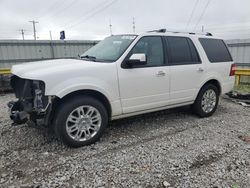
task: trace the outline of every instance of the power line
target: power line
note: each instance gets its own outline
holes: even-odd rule
[[[13,33],[9,34],[11,33],[9,33],[0,33],[0,35],[17,35]]]
[[[33,20],[32,21],[28,21],[31,22],[33,25],[33,35],[34,33],[33,37],[34,35],[34,40],[38,39],[37,38],[36,33],[36,26],[35,25],[40,22]]]
[[[101,7],[106,4],[109,0],[106,0],[100,3],[99,4],[88,11],[87,12],[86,11],[84,15],[79,16],[77,17],[82,17],[87,16],[100,7]],[[74,18],[70,20],[62,26],[60,26],[60,28],[63,27],[65,27],[65,24],[66,26],[71,24],[71,23],[76,21],[76,19]]]
[[[229,26],[230,25],[225,25],[221,24],[219,27],[212,27],[208,26],[209,29],[212,30],[217,30],[226,29],[237,28],[237,29],[241,28],[245,29],[246,25],[248,28],[250,25],[246,23],[250,23],[248,22],[244,23],[241,23],[241,25],[242,26],[237,25],[233,25]],[[243,26],[242,27],[243,24],[245,25]],[[213,25],[215,26],[215,24]],[[218,26],[218,24],[216,25]]]
[[[208,0],[206,5],[203,10],[203,11],[198,20],[193,30],[195,31],[198,25],[202,19],[211,1],[212,0]]]
[[[193,8],[190,16],[186,25],[185,29],[186,31],[190,23],[195,11],[199,1],[200,0],[196,0],[196,1]]]
[[[250,28],[246,29],[242,29],[232,30],[228,30],[214,31],[212,29],[213,33],[225,33],[238,32],[238,33],[241,32],[249,32],[250,30]]]
[[[80,20],[77,21],[68,26],[64,27],[65,28],[71,28],[77,26],[79,26],[79,24],[84,22],[90,19],[96,15],[112,5],[118,1],[119,0],[112,0],[111,2],[102,7],[98,9],[92,13],[84,17],[84,19]]]
[[[42,15],[37,18],[42,19],[43,19],[43,18],[48,16],[48,13],[52,13],[50,12],[60,9],[60,7],[61,7],[68,1],[63,1],[63,2],[60,0],[55,1],[48,9],[46,9],[48,10],[43,13],[39,15]]]
[[[50,16],[48,17],[51,17],[49,18],[54,17],[59,14],[63,13],[66,9],[69,10],[69,8],[73,6],[78,0],[72,0],[74,1],[70,2],[71,3],[67,5],[66,3],[67,6],[65,7],[60,8],[62,9],[56,9],[58,10],[52,13],[53,14],[43,16],[42,20],[44,17]]]

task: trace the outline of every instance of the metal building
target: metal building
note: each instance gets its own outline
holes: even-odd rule
[[[226,41],[228,45],[230,51],[232,55],[235,62],[236,63],[239,65],[248,66],[250,66],[250,39],[240,39],[236,40],[230,40]]]
[[[0,40],[0,68],[10,68],[14,64],[24,62],[42,60],[50,59],[65,58],[77,58],[78,55],[81,54],[94,45],[99,41],[82,40],[76,41],[60,41],[38,40],[37,41],[31,40]]]
[[[59,41],[39,40],[36,41],[32,40],[0,40],[0,74],[5,72],[4,68],[11,68],[11,65],[19,63],[33,61],[50,59],[65,58],[77,58],[79,54],[84,53],[88,49],[98,43],[100,41],[82,40],[71,41],[67,41],[57,40]],[[234,60],[237,66],[237,68],[248,72],[244,75],[239,75],[241,83],[246,83],[250,84],[250,77],[248,74],[250,74],[250,39],[246,39],[242,40],[230,40],[226,41],[228,45]]]
[[[226,41],[233,58],[235,63],[236,63],[237,69],[240,69],[243,75],[239,75],[240,77],[240,83],[249,84],[250,84],[250,77],[249,73],[250,67],[250,39],[238,39],[234,40],[230,40]]]

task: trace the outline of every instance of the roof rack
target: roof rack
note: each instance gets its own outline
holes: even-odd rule
[[[158,29],[160,30],[156,30],[148,31],[149,32],[153,32],[164,33],[168,32],[177,33],[183,33],[195,35],[196,34],[208,36],[213,36],[210,32],[202,33],[191,32],[179,31],[173,31],[165,29]]]
[[[156,30],[148,31],[149,32],[155,32],[164,33],[168,31],[165,29],[158,29],[160,30]]]

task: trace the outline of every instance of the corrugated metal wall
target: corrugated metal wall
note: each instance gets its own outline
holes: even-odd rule
[[[47,41],[36,40],[38,41],[30,40],[0,40],[0,68],[10,67],[10,65],[19,62],[31,61],[38,60],[60,58],[75,58],[97,43],[99,41],[82,40],[72,41],[51,41],[45,40]],[[243,63],[246,65],[250,66],[250,39],[243,40],[230,40],[226,41],[228,45],[234,60],[239,65]]]
[[[250,64],[250,39],[243,39],[245,40],[239,39],[241,40],[230,40],[226,41],[229,47],[229,49],[232,55],[235,62],[236,63],[243,64],[241,63]]]
[[[14,64],[23,62],[49,59],[64,58],[77,58],[78,54],[81,54],[94,45],[99,41],[85,41],[87,40],[81,41],[45,41],[23,40],[25,41],[19,40],[0,40],[0,68],[10,68]]]
[[[237,68],[248,69],[250,69],[250,39],[239,39],[237,40],[230,40],[226,41],[235,63],[236,63]],[[241,76],[241,83],[245,83],[249,84],[250,82],[250,76]]]

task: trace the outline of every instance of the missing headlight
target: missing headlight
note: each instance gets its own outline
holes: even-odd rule
[[[33,106],[35,110],[39,113],[43,110],[48,102],[47,97],[44,96],[45,86],[45,84],[41,81],[33,81],[33,91],[34,95]]]

